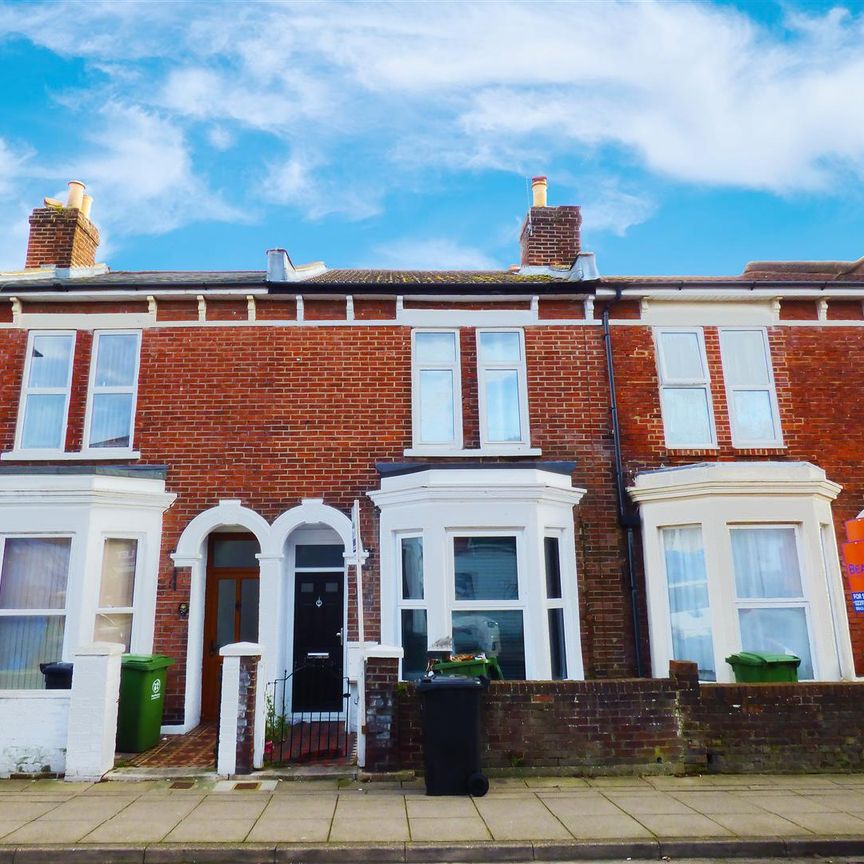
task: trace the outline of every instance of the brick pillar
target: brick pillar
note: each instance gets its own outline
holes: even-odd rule
[[[259,706],[258,691],[258,671],[262,653],[259,645],[250,643],[237,643],[221,647],[220,654],[223,658],[217,765],[217,773],[221,775],[249,774],[253,768],[256,733],[256,721]]]
[[[367,649],[365,676],[365,769],[370,772],[392,771],[399,769],[399,747],[396,692],[398,681],[398,665],[403,649],[383,646]]]
[[[701,690],[698,678],[698,666],[695,662],[670,660],[669,676],[676,691],[676,699],[675,710],[677,715],[680,750],[680,773],[689,774],[703,773],[708,769],[707,748],[703,725],[700,721]]]

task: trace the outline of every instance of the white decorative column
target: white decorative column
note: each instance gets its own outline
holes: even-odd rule
[[[253,765],[260,766],[263,753],[263,723],[257,719],[261,717],[264,702],[259,675],[262,651],[260,645],[253,643],[234,643],[220,648],[220,655],[223,659],[222,672],[222,687],[219,723],[219,740],[217,758],[217,774],[224,776],[251,772]]]
[[[68,725],[65,781],[96,781],[113,768],[117,727],[122,645],[113,643],[97,642],[80,647],[75,653]]]

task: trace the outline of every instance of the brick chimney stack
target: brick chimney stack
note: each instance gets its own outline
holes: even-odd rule
[[[534,177],[532,183],[533,205],[530,209],[523,225],[520,239],[522,266],[548,266],[555,265],[572,266],[580,250],[580,242],[581,212],[579,206],[565,206],[551,207],[547,206],[547,177]]]
[[[84,184],[77,181],[70,181],[68,199],[66,205],[54,199],[46,198],[44,207],[34,209],[29,219],[30,229],[25,268],[35,268],[50,266],[61,268],[94,266],[96,252],[99,242],[99,231],[89,219],[92,197],[84,194]]]

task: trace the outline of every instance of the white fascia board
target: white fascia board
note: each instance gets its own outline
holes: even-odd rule
[[[62,303],[72,301],[96,302],[108,300],[122,300],[137,299],[146,304],[148,296],[164,299],[185,299],[194,298],[202,294],[209,298],[236,298],[251,295],[260,296],[269,294],[268,288],[257,286],[247,286],[249,287],[210,289],[198,287],[193,289],[148,287],[136,290],[132,289],[110,289],[102,291],[95,291],[83,289],[77,290],[42,292],[27,292],[17,296],[22,303],[30,301]],[[293,301],[295,297],[285,295],[285,299]],[[272,295],[276,299],[284,295]]]
[[[426,502],[478,502],[496,500],[546,502],[576,506],[587,490],[572,486],[569,476],[539,469],[467,470],[430,469],[381,479],[381,489],[367,493],[377,506]]]
[[[751,298],[749,302],[703,298],[697,300],[693,298],[656,299],[642,298],[643,304],[640,322],[646,325],[663,325],[667,326],[686,325],[708,326],[717,325],[750,325],[769,326],[778,323],[779,319],[777,304],[774,299],[762,298]]]
[[[675,499],[702,497],[708,495],[739,496],[815,496],[832,502],[843,488],[839,485],[827,479],[824,471],[811,463],[801,462],[734,462],[730,463],[706,463],[678,468],[644,472],[637,475],[635,484],[627,490],[636,503]]]
[[[70,505],[151,508],[163,511],[169,507],[176,498],[175,494],[166,492],[164,480],[149,478],[119,477],[96,475],[82,475],[0,474],[0,507],[11,506],[15,507],[55,505]]]

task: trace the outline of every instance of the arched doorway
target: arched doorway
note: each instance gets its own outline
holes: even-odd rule
[[[260,545],[254,535],[245,531],[215,531],[208,536],[204,621],[204,645],[202,667],[201,718],[206,721],[218,720],[222,657],[218,652],[224,645],[240,642],[258,642],[259,630],[259,581],[260,570],[257,555],[260,551]]]

